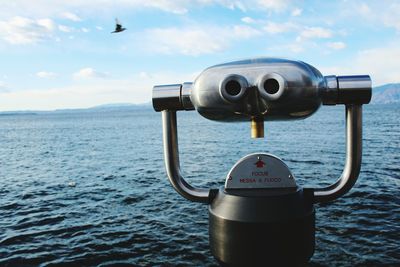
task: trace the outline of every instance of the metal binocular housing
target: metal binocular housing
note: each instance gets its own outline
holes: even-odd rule
[[[285,59],[271,58],[256,58],[216,65],[208,68],[201,73],[193,83],[188,83],[168,85],[161,85],[153,87],[153,106],[156,111],[169,110],[191,110],[195,109],[203,116],[211,120],[226,121],[245,121],[253,117],[261,118],[265,120],[280,120],[304,118],[310,115],[318,109],[321,103],[326,105],[345,104],[364,104],[369,103],[371,96],[371,80],[368,75],[348,76],[324,76],[314,67],[304,62]]]
[[[315,245],[315,203],[329,202],[342,196],[354,186],[360,172],[362,151],[362,105],[371,102],[371,80],[368,75],[348,76],[324,76],[314,67],[304,62],[277,58],[258,58],[232,62],[213,66],[203,71],[193,83],[153,86],[153,108],[162,112],[163,124],[164,158],[168,177],[175,190],[184,197],[190,200],[209,204],[209,227],[210,245],[212,253],[219,262],[227,265],[266,266],[266,264],[289,266],[307,263],[313,254]],[[295,183],[294,176],[284,162],[275,156],[264,153],[256,153],[248,155],[238,161],[226,176],[225,186],[219,189],[206,189],[192,187],[183,177],[180,170],[177,129],[176,112],[182,110],[194,110],[207,119],[226,122],[247,121],[251,122],[251,135],[256,138],[264,136],[264,121],[301,119],[310,116],[322,105],[344,104],[346,108],[346,159],[342,174],[334,184],[321,188],[303,188]]]

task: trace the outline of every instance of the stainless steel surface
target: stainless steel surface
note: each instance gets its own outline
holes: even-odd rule
[[[333,184],[327,187],[314,189],[314,200],[316,203],[332,201],[340,197],[349,191],[353,187],[357,180],[360,171],[362,155],[362,105],[346,105],[346,161],[344,169],[340,178]]]
[[[326,85],[325,90],[322,90],[322,101],[324,105],[336,105],[338,97],[338,85],[337,78],[335,75],[331,75],[329,76],[325,76],[324,78],[326,82]]]
[[[156,111],[169,110],[191,110],[195,109],[203,116],[211,120],[224,121],[248,121],[255,117],[264,120],[287,120],[304,118],[314,113],[319,107],[321,102],[326,105],[345,104],[365,104],[371,101],[372,83],[369,75],[341,76],[323,76],[317,69],[310,65],[301,61],[275,58],[255,58],[216,65],[206,69],[199,75],[193,83],[189,83],[166,85],[158,85],[153,88],[153,106]]]
[[[370,76],[366,75],[342,76],[333,76],[325,76],[326,86],[321,92],[322,100],[324,105],[347,104],[366,104],[370,102],[372,94],[372,82]]]
[[[283,188],[297,188],[295,180],[287,165],[280,159],[274,155],[263,153],[253,153],[255,154],[250,154],[240,159],[232,168],[227,175],[225,183],[225,189],[248,189]]]
[[[184,110],[193,110],[195,109],[190,99],[192,88],[192,84],[194,84],[190,82],[186,82],[182,84],[181,91],[180,95],[181,99],[182,106]]]
[[[354,75],[352,76],[339,76],[337,77],[339,90],[364,89],[364,88],[368,89],[371,88],[371,79],[369,75]]]
[[[365,104],[369,103],[371,99],[372,89],[372,82],[370,76],[366,75],[359,75],[355,76],[337,76],[338,86],[338,99],[337,104]]]
[[[172,84],[170,85],[158,85],[153,87],[152,95],[153,107],[156,111],[169,110],[181,110],[182,108],[181,99],[181,89],[182,85],[180,84]]]
[[[271,58],[258,58],[226,63],[208,68],[199,75],[193,84],[191,100],[197,111],[203,116],[211,120],[226,121],[248,121],[255,116],[264,120],[280,120],[304,118],[310,115],[318,109],[321,103],[320,90],[325,87],[325,81],[321,73],[311,66],[303,62],[285,59]],[[219,90],[221,82],[225,80],[228,76],[244,77],[248,84],[246,91],[237,101],[226,101],[221,95]],[[279,85],[279,90],[275,93],[269,93],[265,91],[264,81],[268,79],[274,79]]]
[[[162,111],[163,131],[164,158],[167,174],[170,182],[176,191],[184,197],[192,201],[200,202],[205,203],[209,202],[210,189],[198,189],[193,187],[188,183],[185,180],[182,176],[180,170],[179,156],[178,143],[177,128],[176,111],[169,111],[165,110]]]

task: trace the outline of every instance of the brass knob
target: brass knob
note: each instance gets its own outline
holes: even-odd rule
[[[252,118],[251,121],[251,137],[254,138],[263,138],[264,136],[264,121],[265,120],[261,119]]]

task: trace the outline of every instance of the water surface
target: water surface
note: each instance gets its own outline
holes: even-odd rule
[[[55,266],[59,265],[108,266],[125,264],[135,266],[217,266],[208,248],[208,229],[207,206],[185,200],[176,193],[168,183],[163,165],[161,115],[150,110],[137,110],[52,113],[33,115],[0,116],[0,266]],[[350,193],[333,203],[316,206],[317,218],[316,251],[309,266],[399,266],[400,215],[400,106],[370,106],[364,108],[363,164],[359,180]],[[248,123],[234,124],[218,123],[206,120],[194,112],[178,112],[179,136],[182,168],[186,179],[198,187],[221,187],[224,183],[224,177],[235,162],[248,153],[263,152],[275,154],[286,162],[296,177],[298,184],[317,187],[333,183],[341,174],[345,159],[344,107],[324,107],[312,117],[301,121],[265,123],[266,139],[256,140],[250,139],[250,129]]]

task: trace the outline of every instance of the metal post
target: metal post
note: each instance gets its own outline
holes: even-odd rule
[[[177,126],[176,111],[164,110],[162,111],[163,131],[163,135],[164,157],[165,165],[168,177],[170,182],[176,191],[180,194],[187,199],[192,201],[205,203],[209,203],[210,193],[211,189],[201,189],[195,188],[185,181],[181,174],[180,169],[179,156],[178,145]]]
[[[348,104],[346,107],[346,161],[345,166],[340,178],[333,184],[327,187],[314,189],[314,200],[316,203],[327,202],[337,199],[349,191],[353,187],[356,182],[360,172],[362,153],[362,105],[354,105]]]

